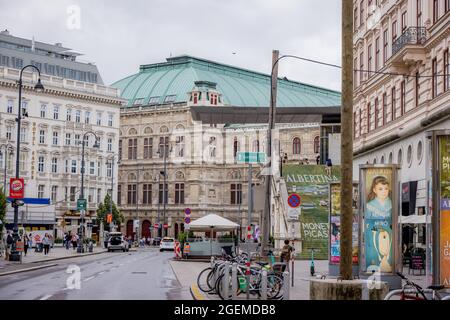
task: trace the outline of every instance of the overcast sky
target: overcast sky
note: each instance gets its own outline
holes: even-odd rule
[[[105,83],[109,84],[137,72],[140,64],[164,62],[167,57],[186,54],[270,74],[271,51],[276,48],[283,54],[293,54],[341,65],[340,24],[341,1],[333,0],[132,0],[125,1],[101,0],[0,0],[0,30],[8,29],[12,35],[49,43],[61,42],[64,46],[84,54],[79,60],[93,62],[97,65]],[[340,70],[291,59],[285,59],[280,62],[279,76],[332,89],[340,90]],[[77,12],[79,7],[79,21]]]

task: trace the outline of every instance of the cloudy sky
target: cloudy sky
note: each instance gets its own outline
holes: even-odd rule
[[[186,54],[270,74],[271,52],[277,48],[281,54],[297,55],[340,65],[340,1],[334,0],[132,0],[125,1],[114,0],[22,0],[18,1],[0,0],[0,30],[8,29],[12,35],[49,43],[61,42],[64,46],[84,54],[79,60],[95,62],[99,69],[105,83],[109,84],[137,72],[140,64],[163,62],[168,57]],[[340,71],[336,69],[291,59],[285,59],[280,62],[279,76],[332,89],[340,90]]]

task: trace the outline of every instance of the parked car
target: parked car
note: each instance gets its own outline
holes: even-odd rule
[[[175,248],[175,242],[174,238],[166,237],[165,237],[161,240],[160,245],[160,252],[164,251],[165,250],[172,250],[172,252]]]
[[[107,247],[108,252],[114,251],[117,250],[121,250],[124,252],[129,251],[130,246],[129,243],[123,234],[119,232],[111,232],[110,234],[109,232],[108,245],[108,249]]]
[[[152,244],[152,245],[157,246],[159,246],[161,241],[161,238],[159,237],[155,237],[154,239],[153,237]]]

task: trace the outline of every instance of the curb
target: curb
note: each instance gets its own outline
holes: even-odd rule
[[[199,288],[198,288],[197,284],[192,284],[190,287],[190,291],[192,296],[194,300],[209,300],[201,293]]]
[[[102,254],[108,252],[106,251],[100,251],[102,252],[88,253],[80,255],[72,256],[68,256],[56,258],[47,259],[43,260],[41,260],[30,262],[30,264],[46,262],[50,261],[54,261],[68,259],[83,257],[88,256]]]
[[[57,264],[53,263],[55,264],[51,264],[39,266],[28,268],[21,269],[17,270],[10,271],[2,273],[0,273],[0,277],[12,274],[24,272],[36,270],[45,268],[55,266],[57,266]]]

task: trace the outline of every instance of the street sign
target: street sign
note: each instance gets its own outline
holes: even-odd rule
[[[77,211],[79,211],[86,210],[87,208],[87,203],[86,199],[78,199],[77,202]]]
[[[263,152],[238,152],[237,155],[237,162],[242,163],[265,163],[266,161],[266,154]]]
[[[159,224],[154,224],[154,228],[157,229],[159,229]]]
[[[140,228],[139,227],[139,220],[138,219],[134,219],[133,224],[134,229]]]
[[[163,226],[166,230],[168,228],[168,224],[164,224]]]
[[[297,208],[301,203],[301,199],[299,195],[297,194],[291,194],[288,198],[288,205],[292,208]]]
[[[295,220],[295,221],[299,220],[299,216],[301,215],[301,207],[297,207],[295,208],[289,207],[288,210],[288,220]]]
[[[191,220],[190,221],[190,217],[185,217],[184,222],[185,220],[185,224],[189,224]]]
[[[191,213],[191,209],[190,208],[186,208],[185,211],[185,215],[190,215]]]
[[[10,178],[10,195],[9,197],[13,199],[23,199],[24,197],[24,179],[22,178]]]

